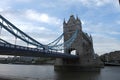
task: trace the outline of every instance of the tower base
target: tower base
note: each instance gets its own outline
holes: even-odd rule
[[[57,71],[80,71],[78,72],[83,71],[94,71],[92,72],[96,71],[100,71],[100,69],[104,67],[104,66],[100,59],[98,58],[100,57],[96,57],[96,59],[92,58],[93,57],[88,57],[87,55],[87,57],[83,55],[82,57],[82,54],[78,60],[76,60],[78,62],[74,62],[76,61],[74,60],[72,61],[71,59],[69,63],[69,60],[60,59],[56,59],[55,65],[54,66],[54,70]]]
[[[57,71],[68,71],[66,72],[70,71],[81,72],[92,71],[95,72],[93,71],[97,72],[95,71],[100,71],[100,68],[102,67],[98,66],[100,67],[96,66],[88,66],[74,65],[54,65],[54,70]]]

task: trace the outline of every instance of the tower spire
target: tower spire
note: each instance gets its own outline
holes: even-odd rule
[[[78,17],[77,15],[76,22],[76,23],[81,25],[81,21]]]
[[[63,25],[65,26],[67,24],[65,19],[64,17]]]
[[[66,24],[66,21],[64,17],[64,22],[62,23]]]
[[[74,24],[76,20],[75,19],[74,15],[71,15],[67,23],[70,24]]]

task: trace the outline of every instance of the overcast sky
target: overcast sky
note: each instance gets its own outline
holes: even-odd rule
[[[0,14],[2,15],[15,25],[20,29],[31,36],[35,39],[44,44],[52,41],[62,34],[63,32],[64,31],[62,29],[64,17],[66,20],[67,21],[72,13],[75,17],[77,16],[81,19],[82,23],[83,31],[93,36],[94,46],[95,52],[99,54],[99,55],[102,54],[113,51],[118,50],[120,50],[120,7],[118,3],[118,0],[4,0],[0,1]],[[6,40],[10,39],[10,37],[5,37]],[[2,37],[4,37],[5,34],[1,33]]]

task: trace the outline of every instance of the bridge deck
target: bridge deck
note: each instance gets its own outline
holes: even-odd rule
[[[23,56],[38,57],[45,57],[60,58],[66,58],[75,59],[80,58],[76,55],[72,55],[58,52],[49,51],[41,50],[43,49],[32,48],[21,46],[11,44],[7,44],[3,43],[0,42],[0,55],[8,55],[19,56]]]

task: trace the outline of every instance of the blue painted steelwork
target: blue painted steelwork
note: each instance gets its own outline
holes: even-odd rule
[[[0,38],[0,41],[1,43],[10,44],[10,43]]]
[[[46,57],[59,58],[72,59],[76,59],[80,58],[76,55],[65,54],[63,53],[50,51],[46,51],[42,49],[32,48],[22,46],[10,44],[1,43],[0,41],[0,55],[9,55],[20,56],[24,56],[39,57]]]
[[[30,44],[34,45],[40,48],[45,48],[45,45],[42,44],[37,41],[26,34],[15,26],[2,16],[0,14],[0,20],[1,18],[2,22],[0,22],[0,26],[7,30],[8,31],[16,37],[17,37],[27,43]],[[16,30],[17,33],[15,33]]]
[[[46,45],[50,46],[54,46],[57,45],[60,41],[61,39],[62,41],[62,38],[64,34],[64,33],[61,35],[56,39],[52,42]]]
[[[56,45],[50,46],[49,47],[53,50],[62,50],[70,48],[71,45],[75,40],[77,36],[78,32],[78,31],[77,29],[68,41],[67,39],[67,41]]]
[[[68,41],[61,43],[60,42],[63,38],[64,33],[59,37],[55,40],[47,45],[45,45],[41,43],[40,43],[26,34],[15,26],[2,16],[0,15],[1,22],[0,23],[1,29],[2,27],[15,36],[15,37],[20,39],[28,44],[31,44],[37,47],[38,48],[43,49],[47,51],[55,50],[56,51],[60,51],[70,47],[71,45],[74,41],[78,33],[78,30],[75,31],[75,32]]]

